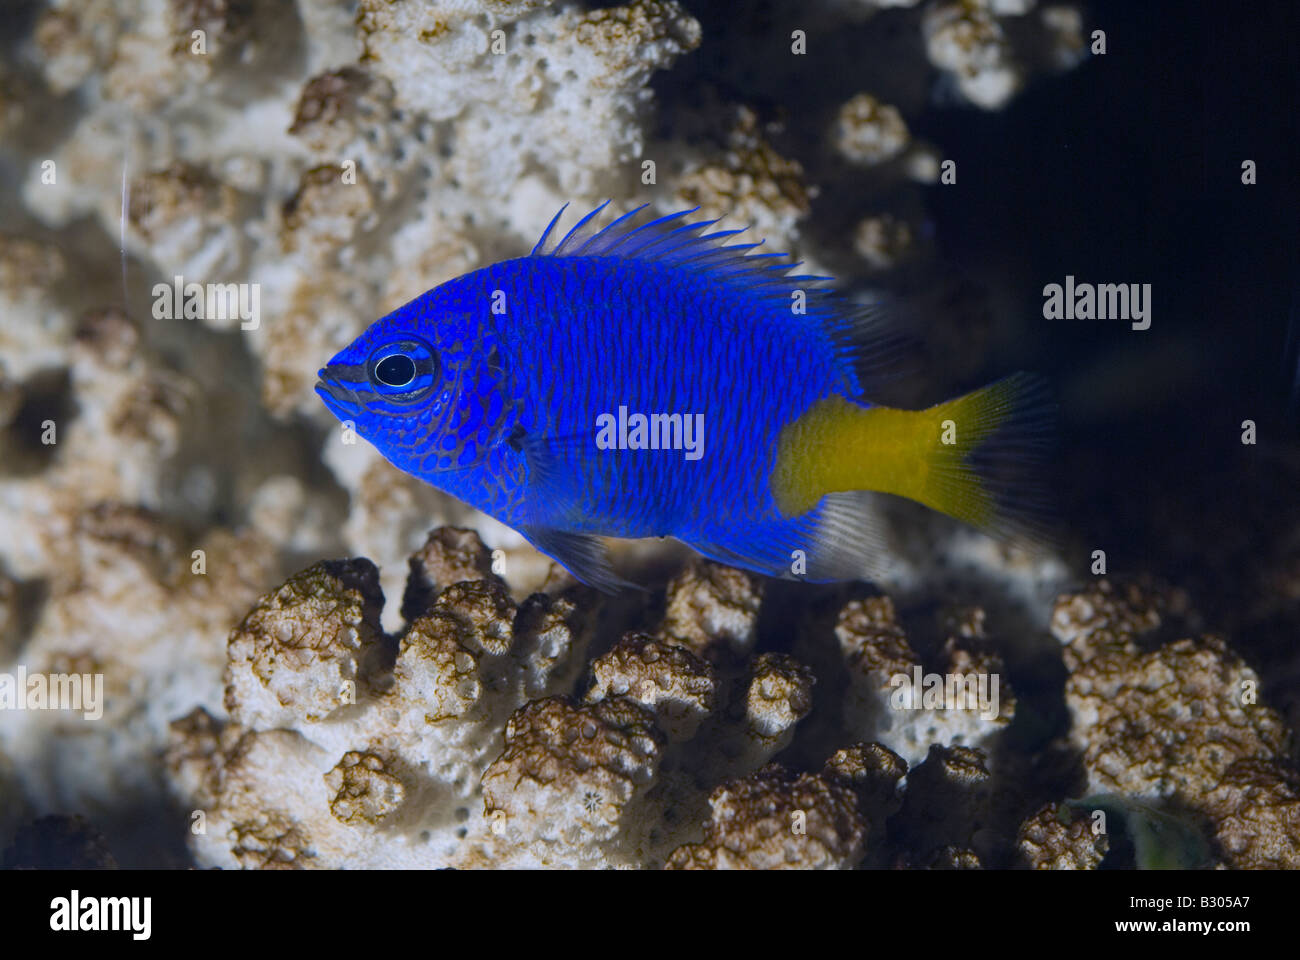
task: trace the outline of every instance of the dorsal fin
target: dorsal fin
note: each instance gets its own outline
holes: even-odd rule
[[[636,217],[650,206],[643,204],[619,216],[603,227],[595,227],[592,222],[609,204],[608,199],[585,215],[550,250],[545,247],[567,204],[556,214],[530,255],[555,257],[570,256],[634,258],[649,261],[707,267],[719,275],[753,274],[767,282],[783,285],[799,281],[830,281],[830,277],[810,275],[788,276],[784,273],[800,264],[785,253],[747,254],[765,241],[725,245],[721,241],[744,232],[747,228],[701,233],[717,223],[717,219],[683,223],[678,222],[696,212],[698,207],[681,210],[636,224]]]
[[[553,218],[530,255],[544,257],[613,257],[680,266],[744,288],[749,292],[769,299],[798,322],[813,322],[828,337],[836,354],[851,363],[863,395],[898,376],[898,359],[908,341],[896,328],[896,318],[880,304],[864,306],[850,301],[827,285],[834,279],[823,275],[790,273],[802,263],[786,253],[753,253],[764,241],[730,244],[724,242],[749,228],[704,232],[718,223],[718,219],[683,223],[698,207],[686,209],[637,223],[638,216],[650,206],[645,203],[619,216],[601,228],[594,221],[609,204],[608,199],[586,214],[549,250],[546,245],[567,204]],[[802,293],[803,313],[796,313],[791,305],[796,293]]]

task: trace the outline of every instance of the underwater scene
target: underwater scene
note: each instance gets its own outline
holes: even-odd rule
[[[9,868],[431,869],[1246,870],[1300,868],[1300,441],[1300,7],[1093,0],[9,0],[0,7],[0,863]],[[74,889],[51,929],[92,929]]]

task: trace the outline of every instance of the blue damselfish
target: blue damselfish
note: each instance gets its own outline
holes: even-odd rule
[[[875,312],[847,303],[824,285],[828,278],[789,274],[796,265],[784,254],[751,252],[759,243],[725,243],[741,230],[706,232],[718,221],[686,222],[693,209],[650,220],[640,206],[599,229],[593,225],[604,204],[582,218],[553,248],[546,246],[564,209],[560,209],[529,256],[501,261],[439,285],[374,323],[321,370],[317,391],[332,412],[375,446],[392,464],[506,523],[582,580],[605,590],[620,586],[599,537],[672,536],[712,559],[767,575],[818,582],[877,577],[885,559],[862,492],[902,495],[996,534],[1027,531],[1031,502],[1001,468],[1022,458],[1042,432],[1032,378],[1021,374],[923,411],[874,406],[869,396],[897,341]]]

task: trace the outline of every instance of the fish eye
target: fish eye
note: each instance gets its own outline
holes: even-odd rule
[[[371,354],[366,366],[367,377],[377,398],[391,403],[404,404],[414,403],[429,395],[436,388],[439,375],[439,360],[431,345],[419,338],[408,336],[381,344]]]
[[[416,363],[406,354],[395,353],[382,358],[375,366],[375,376],[382,384],[392,387],[403,387],[409,384],[416,376]]]

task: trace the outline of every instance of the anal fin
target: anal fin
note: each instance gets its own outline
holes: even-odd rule
[[[878,510],[870,492],[854,491],[826,494],[815,508],[802,516],[760,523],[743,530],[716,530],[685,542],[710,559],[769,577],[813,583],[867,580],[878,583],[887,579],[892,569]]]

